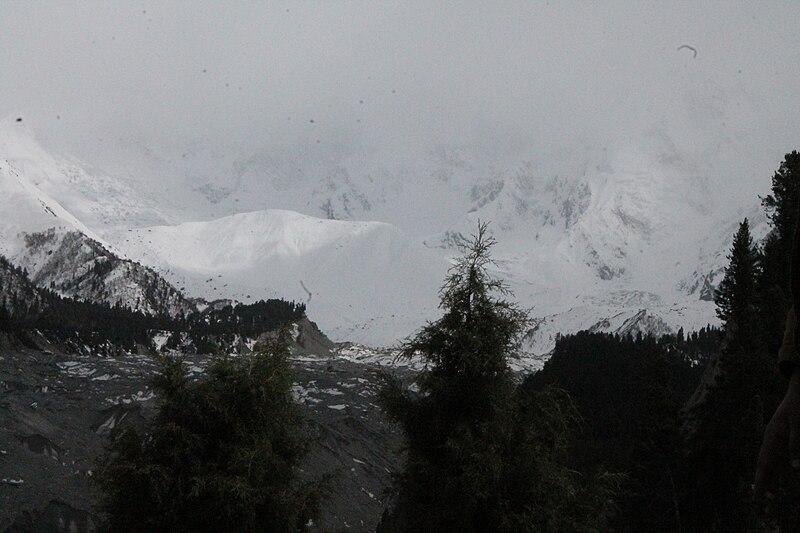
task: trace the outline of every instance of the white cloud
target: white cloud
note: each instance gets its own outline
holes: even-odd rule
[[[17,3],[4,5],[0,24],[0,115],[22,115],[45,143],[101,165],[121,164],[143,156],[177,159],[177,154],[207,149],[246,154],[292,154],[293,159],[336,161],[363,152],[404,160],[418,156],[418,146],[470,144],[491,153],[524,154],[546,166],[590,145],[600,148],[635,142],[655,121],[668,120],[675,136],[691,146],[733,135],[754,149],[731,167],[774,168],[784,152],[800,144],[796,98],[800,80],[800,37],[794,25],[796,4],[790,2],[523,2],[488,2],[302,2],[239,3],[197,2],[141,2]],[[698,56],[678,47],[685,43],[697,49]]]

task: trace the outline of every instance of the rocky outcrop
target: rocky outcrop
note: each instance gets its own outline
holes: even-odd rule
[[[163,314],[175,317],[184,315],[196,309],[195,305],[151,268],[117,256],[98,242],[77,231],[59,231],[52,229],[42,232],[25,234],[25,249],[14,257],[15,264],[27,270],[33,283],[38,286],[50,289],[62,295],[112,306],[117,305],[154,315]]]

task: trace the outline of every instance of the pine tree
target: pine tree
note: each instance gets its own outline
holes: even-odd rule
[[[762,255],[763,270],[759,280],[759,304],[762,328],[769,353],[776,353],[781,343],[785,316],[791,304],[790,266],[793,242],[800,204],[800,153],[794,151],[787,154],[772,178],[770,194],[761,200],[772,229],[764,240]]]
[[[130,427],[116,437],[102,461],[96,479],[101,494],[99,508],[105,519],[105,531],[136,531],[256,531],[295,532],[305,530],[309,520],[316,516],[326,480],[301,479],[299,467],[310,446],[301,416],[291,394],[291,371],[285,334],[252,356],[221,357],[209,368],[207,377],[200,381],[191,381],[181,358],[161,357],[161,372],[154,384],[160,398],[160,407],[156,418],[143,434]]]
[[[793,151],[785,156],[778,169],[774,174],[771,181],[771,194],[762,199],[762,206],[766,209],[768,219],[772,225],[775,234],[784,245],[789,244],[784,253],[790,253],[791,241],[797,219],[797,213],[800,206],[800,196],[798,195],[800,182],[800,153]]]
[[[736,341],[746,343],[745,349],[753,349],[758,344],[757,327],[760,318],[756,315],[756,306],[758,299],[756,286],[759,269],[758,253],[753,243],[748,218],[741,222],[737,232],[734,237],[731,251],[728,257],[729,262],[723,279],[715,292],[715,301],[717,308],[717,315],[724,324],[728,336],[735,336]]]
[[[754,477],[756,460],[765,422],[764,398],[774,377],[774,360],[768,356],[760,329],[760,318],[757,305],[759,298],[757,281],[760,275],[759,258],[750,233],[746,218],[740,225],[733,242],[724,278],[716,292],[717,312],[724,325],[725,336],[721,353],[715,363],[715,378],[709,385],[703,402],[691,414],[698,423],[690,441],[688,461],[689,491],[686,501],[688,523],[692,530],[746,531],[758,524],[750,506],[751,496],[750,487]]]
[[[786,314],[792,303],[792,283],[800,283],[796,277],[792,280],[791,264],[795,233],[800,211],[800,153],[794,151],[787,154],[772,178],[771,194],[761,200],[772,228],[763,242],[761,258],[762,269],[758,284],[759,298],[758,302],[760,325],[767,358],[772,369],[777,364],[775,360],[783,338]],[[777,518],[786,531],[793,530],[798,522],[797,502],[800,495],[797,480],[788,479],[783,482],[776,500]],[[761,387],[764,410],[767,420],[775,410],[785,391],[785,379],[773,374],[767,378]]]
[[[551,389],[527,395],[516,386],[507,361],[517,350],[519,337],[529,322],[526,313],[504,298],[510,295],[504,283],[489,276],[490,250],[496,241],[488,236],[486,224],[480,224],[472,242],[450,272],[441,291],[442,318],[426,326],[404,346],[404,357],[421,357],[428,367],[416,377],[417,393],[404,389],[399,382],[389,377],[380,397],[385,411],[402,426],[406,437],[407,455],[404,470],[396,476],[397,497],[394,508],[385,517],[378,531],[457,531],[462,532],[587,531],[600,530],[611,514],[613,481],[609,476],[586,481],[564,466],[569,428],[578,415],[563,392]]]

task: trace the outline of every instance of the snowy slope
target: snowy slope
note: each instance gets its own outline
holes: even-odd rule
[[[736,224],[747,215],[763,230],[763,220],[757,196],[768,188],[771,167],[741,166],[753,148],[742,142],[742,132],[718,127],[736,100],[699,80],[676,79],[676,95],[668,117],[653,117],[653,122],[608,146],[580,145],[574,153],[539,156],[535,147],[515,152],[496,150],[491,145],[435,146],[404,152],[342,151],[323,148],[300,155],[279,151],[256,153],[193,145],[182,154],[162,154],[160,160],[185,161],[185,167],[171,166],[178,179],[164,181],[182,192],[178,218],[208,221],[248,210],[288,209],[314,216],[348,220],[377,220],[390,223],[407,235],[410,242],[421,243],[445,258],[457,253],[454,246],[473,232],[478,218],[489,222],[499,242],[496,252],[500,274],[509,280],[523,305],[531,307],[537,317],[562,315],[575,307],[584,309],[589,326],[620,311],[611,293],[654,293],[659,303],[646,304],[673,326],[698,327],[717,320],[706,298],[718,279]],[[620,310],[636,315],[640,309],[630,302]]]
[[[63,156],[57,156],[42,147],[26,124],[10,117],[0,120],[0,160],[9,172],[19,180],[23,177],[21,186],[26,188],[28,194],[39,198],[53,208],[57,215],[68,220],[76,229],[99,240],[98,236],[86,227],[99,228],[164,223],[169,204],[162,199],[157,203],[150,196],[146,188],[136,187],[135,183],[109,175],[82,162]],[[54,202],[61,206],[57,209],[53,206]]]
[[[85,190],[51,157],[33,140],[29,132],[7,121],[0,125],[0,212],[4,216],[0,228],[0,253],[8,258],[17,266],[27,269],[34,284],[54,290],[60,294],[114,305],[119,304],[150,313],[164,312],[173,315],[185,314],[195,307],[186,298],[151,270],[135,262],[118,256],[112,246],[43,189],[47,189],[68,199],[78,213],[90,213],[93,206],[102,205],[100,196],[95,203],[84,197]]]
[[[12,256],[19,252],[24,246],[23,234],[57,228],[61,231],[77,231],[93,237],[97,236],[56,201],[29,182],[21,172],[6,159],[0,159],[0,210],[3,214],[3,223],[0,227],[0,251],[3,255]]]
[[[100,243],[77,231],[60,231],[51,227],[48,231],[24,234],[24,248],[11,258],[14,263],[28,270],[32,281],[38,286],[50,288],[60,294],[84,300],[124,306],[135,310],[153,314],[166,314],[172,316],[181,316],[195,310],[195,305],[153,270],[133,261],[121,258]]]
[[[436,304],[437,287],[448,265],[441,256],[411,241],[393,226],[384,223],[333,221],[306,216],[291,211],[269,210],[234,215],[209,222],[195,222],[123,231],[115,235],[117,243],[130,256],[139,257],[189,294],[211,300],[225,296],[247,302],[257,298],[280,297],[306,303],[309,315],[329,336],[377,345],[396,342],[398,332],[410,333],[421,325],[421,317],[429,317]]]
[[[32,268],[48,263],[46,246],[31,252],[20,232],[41,232],[55,224],[62,232],[75,229],[125,256],[153,267],[187,296],[247,300],[282,296],[308,303],[309,315],[335,340],[390,346],[437,316],[437,290],[452,256],[482,219],[498,239],[496,273],[508,281],[521,305],[530,309],[540,326],[528,337],[528,350],[538,355],[550,351],[557,335],[592,328],[610,331],[694,329],[717,322],[709,296],[719,279],[733,232],[741,218],[750,217],[759,237],[767,228],[755,192],[768,186],[768,173],[760,185],[739,186],[752,177],[740,171],[736,187],[730,187],[732,154],[741,149],[734,138],[702,130],[693,133],[664,121],[648,127],[628,142],[601,148],[590,148],[540,164],[535,155],[496,153],[480,147],[431,148],[410,162],[393,153],[309,156],[301,161],[284,154],[248,154],[220,148],[217,153],[187,149],[187,166],[173,179],[147,184],[125,175],[112,176],[69,159],[50,156],[25,130],[8,121],[0,126],[0,147],[7,156],[0,168],[3,212],[14,213],[0,235],[0,246]],[[68,282],[51,264],[49,281]]]

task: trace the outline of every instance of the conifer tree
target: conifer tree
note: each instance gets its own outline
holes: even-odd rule
[[[756,460],[765,422],[764,398],[770,382],[774,377],[774,360],[768,356],[759,327],[757,280],[760,274],[757,250],[753,244],[746,218],[740,225],[733,242],[724,278],[716,292],[717,312],[724,325],[725,336],[721,353],[715,364],[715,378],[709,385],[704,400],[692,413],[698,424],[690,440],[688,463],[689,489],[686,501],[688,523],[692,530],[732,531],[746,531],[758,524],[752,511],[750,486],[754,477]]]
[[[291,371],[285,334],[252,356],[221,357],[209,368],[207,377],[199,381],[191,381],[181,358],[161,357],[162,369],[154,385],[160,397],[160,408],[154,421],[142,434],[131,427],[117,436],[102,461],[96,479],[101,494],[99,508],[105,520],[105,530],[117,532],[232,531],[272,531],[282,533],[304,531],[309,520],[316,516],[326,480],[301,479],[299,467],[310,446],[301,416],[291,394]]]
[[[568,391],[584,419],[582,430],[572,441],[571,466],[582,472],[594,472],[600,467],[625,473],[627,477],[618,499],[619,512],[606,531],[681,531],[682,520],[679,505],[681,488],[679,414],[680,404],[692,390],[684,382],[694,382],[692,364],[679,353],[690,346],[669,335],[658,339],[649,336],[638,341],[630,337],[584,331],[559,339],[550,358],[542,370],[526,378],[522,387],[537,391],[556,382]]]
[[[761,200],[772,229],[764,240],[762,255],[763,270],[759,280],[759,304],[761,319],[761,327],[769,353],[776,353],[781,343],[785,316],[791,304],[790,268],[793,240],[800,204],[800,153],[794,151],[788,154],[772,177],[770,194]]]
[[[768,219],[772,225],[773,231],[784,248],[784,255],[790,253],[791,242],[794,232],[800,200],[800,153],[795,151],[786,154],[778,169],[774,174],[771,181],[771,193],[762,199],[762,206],[766,209]]]
[[[800,279],[791,272],[792,250],[800,209],[800,153],[794,151],[787,154],[772,178],[771,193],[761,201],[772,227],[764,241],[761,261],[762,271],[759,281],[759,310],[761,330],[764,336],[765,349],[772,365],[776,365],[775,358],[783,339],[786,313],[792,304],[792,284],[800,287]],[[800,519],[800,512],[797,502],[800,497],[800,484],[795,476],[789,475],[782,479],[774,504],[775,518],[785,531],[795,530]],[[764,411],[767,417],[774,412],[785,390],[785,379],[772,375],[764,384]]]
[[[394,508],[384,516],[379,532],[434,531],[483,532],[566,531],[592,531],[602,529],[612,511],[612,479],[584,480],[564,466],[569,427],[578,416],[565,394],[551,389],[534,394],[523,394],[514,382],[508,363],[528,322],[526,313],[506,299],[510,292],[502,282],[489,276],[490,250],[494,244],[485,224],[479,224],[477,235],[450,272],[440,293],[443,317],[425,327],[404,346],[404,357],[421,357],[428,367],[416,377],[417,393],[404,389],[398,381],[388,378],[381,399],[385,412],[400,424],[406,435],[406,465],[396,478],[397,497]]]
[[[729,337],[735,337],[736,342],[746,344],[736,348],[741,351],[755,349],[758,344],[757,332],[759,319],[756,313],[758,297],[756,286],[759,269],[758,254],[753,242],[748,221],[745,217],[734,237],[724,277],[715,292],[716,314],[725,325],[726,332]]]

